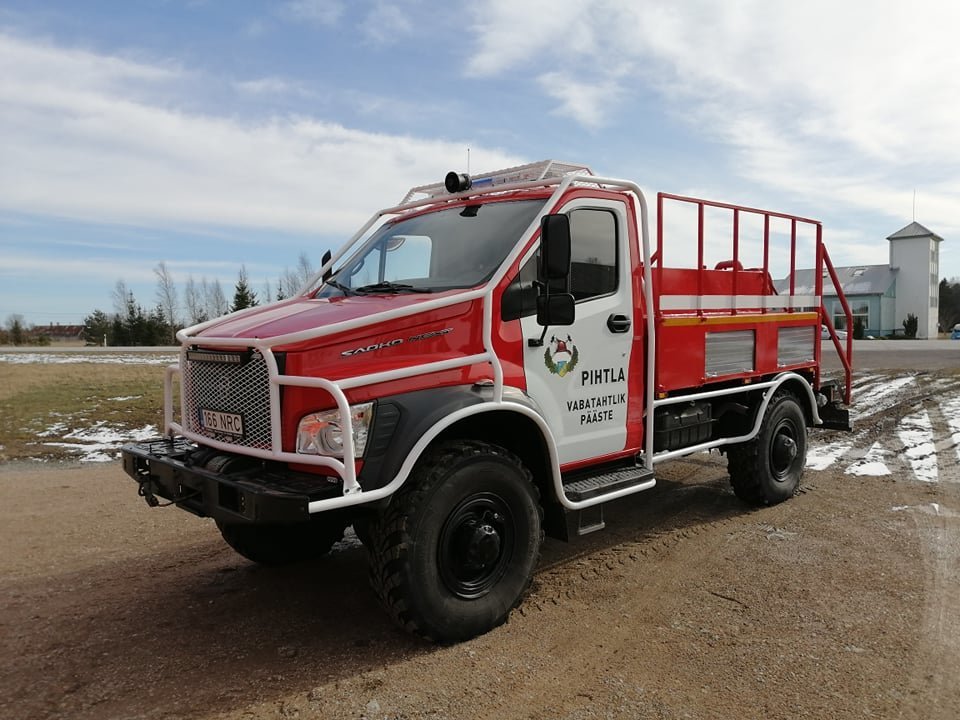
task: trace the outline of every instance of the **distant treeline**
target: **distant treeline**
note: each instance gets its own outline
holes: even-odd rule
[[[239,310],[292,296],[300,290],[315,273],[306,254],[302,252],[294,269],[286,269],[277,282],[275,291],[267,281],[259,293],[251,287],[245,266],[240,267],[231,302],[228,301],[219,280],[196,279],[190,275],[181,294],[165,263],[161,262],[153,269],[157,280],[155,303],[149,310],[142,305],[121,279],[113,289],[113,313],[97,309],[85,318],[78,334],[88,345],[127,346],[176,345],[176,331],[180,328],[203,322]],[[0,345],[49,345],[52,339],[46,329],[26,326],[21,315],[10,315],[0,333]]]

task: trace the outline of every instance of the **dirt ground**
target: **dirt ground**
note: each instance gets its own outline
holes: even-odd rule
[[[0,718],[357,718],[376,719],[543,718],[897,718],[941,720],[960,718],[960,472],[941,414],[936,421],[939,481],[921,483],[891,456],[891,476],[847,475],[842,463],[822,471],[807,470],[800,495],[777,507],[750,511],[729,490],[724,459],[714,452],[658,467],[658,488],[606,508],[607,529],[568,544],[547,540],[532,592],[506,625],[480,638],[452,647],[429,646],[392,627],[366,584],[364,550],[353,540],[318,562],[274,571],[245,562],[222,543],[214,525],[174,509],[148,509],[117,463],[65,466],[10,464],[0,467]],[[888,442],[897,411],[886,408],[860,424],[872,441]],[[935,402],[920,386],[915,403]]]

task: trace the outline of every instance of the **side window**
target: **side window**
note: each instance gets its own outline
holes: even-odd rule
[[[518,274],[512,281],[504,293],[501,306],[501,320],[508,321],[535,314],[536,310],[536,303],[539,292],[535,284],[537,277],[537,270],[539,258],[539,250],[521,267]]]
[[[617,288],[617,223],[613,211],[594,209],[579,209],[569,213],[572,233],[571,274],[566,280],[552,281],[551,292],[571,292],[577,302],[614,293]],[[502,321],[506,321],[536,314],[536,299],[539,293],[536,284],[539,250],[524,264],[504,294],[501,312]]]
[[[615,214],[609,210],[589,209],[580,209],[570,212],[570,222],[572,239],[571,270],[569,286],[574,298],[578,301],[613,293],[617,290],[617,228]]]

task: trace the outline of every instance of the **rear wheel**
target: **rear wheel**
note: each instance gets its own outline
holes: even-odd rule
[[[218,521],[217,525],[225,541],[239,554],[252,561],[265,566],[280,566],[316,558],[328,553],[332,546],[342,538],[348,523],[341,514],[335,512],[313,515],[308,522],[286,525],[266,525],[225,523]]]
[[[767,407],[759,434],[755,439],[747,443],[731,446],[728,452],[728,469],[733,490],[741,500],[754,505],[772,505],[792,497],[798,488],[805,464],[806,454],[806,423],[803,411],[795,396],[785,390],[776,393]]]
[[[370,561],[371,583],[386,610],[400,626],[425,638],[444,643],[469,639],[502,624],[529,588],[542,543],[542,511],[530,475],[518,458],[498,446],[476,441],[450,442],[428,452],[371,530]]]

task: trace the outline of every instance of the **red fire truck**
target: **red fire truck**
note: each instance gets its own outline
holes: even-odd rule
[[[563,539],[603,527],[602,504],[655,487],[657,463],[713,449],[726,453],[733,493],[751,505],[775,504],[793,496],[804,469],[808,426],[849,430],[852,337],[842,345],[821,298],[825,276],[840,289],[817,220],[673,195],[657,195],[656,238],[648,236],[648,204],[638,184],[595,175],[585,166],[547,161],[473,177],[453,172],[441,183],[413,188],[399,205],[378,212],[334,255],[327,254],[315,279],[297,297],[236,313],[182,330],[179,363],[165,372],[165,437],[123,447],[124,467],[150,506],[166,503],[214,520],[229,546],[254,562],[275,565],[326,554],[351,524],[368,551],[372,585],[389,614],[404,628],[440,643],[470,638],[503,623],[530,585],[544,534]],[[828,327],[844,376],[827,381],[821,370],[820,324]],[[796,286],[796,269],[815,266],[815,292]],[[772,276],[779,267],[787,274],[778,291]],[[848,327],[851,313],[840,295]]]

